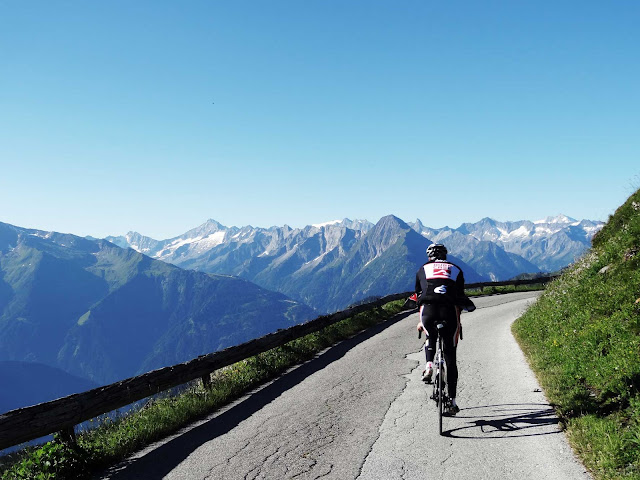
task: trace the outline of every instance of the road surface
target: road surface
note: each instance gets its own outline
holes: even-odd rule
[[[510,325],[535,299],[535,292],[476,298],[477,311],[463,315],[464,337],[458,348],[459,383],[457,400],[461,410],[457,417],[444,419],[445,436],[437,435],[437,413],[434,401],[427,399],[428,388],[420,380],[424,360],[415,328],[418,314],[407,315],[371,329],[324,352],[312,361],[294,369],[247,397],[176,435],[144,450],[101,476],[115,480],[134,479],[351,479],[587,479],[591,478],[573,454],[558,426],[558,421],[510,332]]]

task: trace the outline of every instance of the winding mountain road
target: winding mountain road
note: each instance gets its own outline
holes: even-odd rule
[[[428,388],[420,381],[423,358],[415,329],[417,314],[407,315],[373,328],[324,352],[313,360],[292,370],[259,390],[174,436],[148,448],[107,472],[100,478],[123,479],[341,479],[590,479],[584,467],[576,460],[554,415],[510,332],[510,325],[537,296],[534,292],[475,298],[478,309],[472,314],[463,314],[464,338],[458,348],[460,414],[444,420],[445,436],[437,435],[437,414],[434,402],[427,399]]]

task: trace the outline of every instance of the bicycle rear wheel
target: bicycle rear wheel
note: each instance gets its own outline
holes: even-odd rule
[[[442,435],[443,429],[443,422],[444,400],[444,382],[443,378],[444,376],[444,372],[442,368],[439,368],[438,379],[437,393],[438,403],[438,416],[439,430],[439,434]]]

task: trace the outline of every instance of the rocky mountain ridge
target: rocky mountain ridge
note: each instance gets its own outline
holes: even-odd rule
[[[288,226],[264,228],[244,227],[224,227],[214,220],[210,220],[178,237],[161,241],[147,238],[132,232],[123,237],[108,237],[109,240],[123,247],[129,246],[155,258],[184,268],[211,273],[224,273],[241,277],[268,289],[277,291],[323,312],[335,311],[368,297],[384,295],[394,291],[405,291],[412,288],[415,271],[423,262],[424,252],[430,241],[419,235],[404,222],[390,214],[374,225],[369,222],[347,219],[294,229]],[[477,280],[487,279],[467,266],[467,277]]]
[[[349,277],[368,278],[363,272],[375,260],[386,268],[385,272],[392,276],[406,269],[406,278],[401,289],[410,288],[411,270],[424,262],[423,242],[409,241],[410,248],[405,247],[408,257],[401,259],[391,247],[406,240],[403,225],[420,234],[428,242],[444,242],[453,256],[466,265],[467,281],[506,280],[519,274],[557,270],[570,263],[589,247],[591,237],[602,226],[602,222],[578,221],[562,215],[537,221],[500,222],[487,218],[475,223],[466,223],[455,229],[448,227],[436,229],[427,227],[419,220],[408,224],[393,215],[384,217],[375,225],[365,220],[338,220],[299,228],[283,227],[226,227],[212,219],[176,238],[159,241],[131,232],[124,236],[107,238],[122,247],[131,247],[154,258],[186,268],[213,273],[224,273],[240,276],[267,288],[279,291],[323,311],[346,307],[345,302],[356,301],[366,296],[386,293],[367,283],[360,285]],[[308,291],[315,289],[321,291],[331,292],[346,288],[355,289],[354,295],[337,294],[342,300],[336,300],[331,293],[323,298]],[[365,260],[356,267],[352,257]]]
[[[412,225],[422,234],[438,242],[451,242],[473,253],[476,242],[491,242],[510,254],[515,254],[534,265],[540,271],[556,271],[571,263],[590,247],[591,238],[603,226],[603,222],[584,220],[579,221],[561,214],[554,217],[548,217],[542,220],[532,221],[527,220],[500,222],[487,217],[475,223],[464,223],[456,229],[448,227],[437,229],[425,227],[419,221]],[[532,273],[529,269],[518,273]]]

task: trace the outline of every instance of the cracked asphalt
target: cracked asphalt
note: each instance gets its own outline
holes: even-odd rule
[[[533,292],[476,298],[477,312],[463,315],[464,339],[459,345],[458,360],[460,374],[458,400],[461,410],[458,416],[444,420],[445,436],[438,436],[436,404],[427,398],[429,388],[419,380],[424,360],[415,328],[417,315],[407,315],[373,328],[335,346],[233,404],[171,437],[151,446],[100,476],[111,479],[372,479],[455,479],[511,478],[516,474],[520,479],[590,479],[572,453],[550,407],[510,333],[510,324],[536,298]]]

